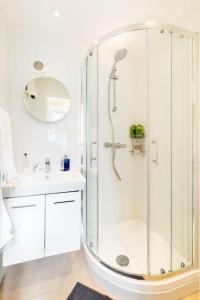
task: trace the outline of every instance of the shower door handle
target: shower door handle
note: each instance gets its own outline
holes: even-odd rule
[[[97,161],[97,148],[96,150],[97,146],[97,142],[95,141],[93,142],[91,142],[91,160],[90,158],[91,162],[91,169],[93,166],[93,161]]]
[[[154,147],[153,154],[153,158],[152,162],[156,164],[157,166],[158,164],[158,138],[153,138],[152,140],[152,144]]]

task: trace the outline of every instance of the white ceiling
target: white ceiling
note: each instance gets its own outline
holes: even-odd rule
[[[31,34],[41,34],[61,36],[66,42],[81,45],[90,45],[93,40],[109,31],[118,27],[132,23],[147,21],[157,21],[169,23],[187,28],[196,31],[200,30],[200,0],[70,0],[0,0],[1,8],[12,30],[19,32]],[[53,9],[59,9],[62,17],[57,20],[53,15]]]

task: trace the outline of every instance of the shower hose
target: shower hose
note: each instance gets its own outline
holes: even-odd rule
[[[112,118],[111,109],[110,90],[111,92],[111,78],[109,78],[108,91],[108,111],[109,119],[111,127],[112,139],[112,166],[117,178],[121,181],[121,178],[116,167],[115,161],[116,155],[116,150],[117,150],[115,146],[115,132]],[[114,92],[114,96],[115,98],[115,94]]]

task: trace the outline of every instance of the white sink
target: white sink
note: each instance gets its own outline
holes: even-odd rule
[[[35,173],[27,175],[22,174],[18,176],[2,187],[3,198],[16,197],[43,194],[56,193],[74,191],[83,190],[85,185],[85,179],[79,171],[74,171],[64,172],[60,171],[58,172],[52,172],[48,174],[40,173]]]

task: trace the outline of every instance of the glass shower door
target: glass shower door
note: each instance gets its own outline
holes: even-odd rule
[[[169,271],[171,267],[171,128],[171,42],[171,33],[167,31],[163,32],[158,29],[152,29],[148,31],[148,50],[149,61],[148,65],[149,105],[149,134],[148,138],[149,148],[148,158],[149,162],[148,173],[148,233],[149,237],[148,250],[148,273],[154,275],[162,274]]]
[[[149,135],[148,140],[149,146],[148,161],[149,159],[148,190],[148,258],[149,274],[157,275],[162,274],[183,268],[192,264],[193,250],[193,38],[184,36],[176,32],[152,29],[148,31],[148,51],[149,61],[148,65],[149,97]]]
[[[181,35],[177,33],[173,33],[172,38],[172,250],[172,270],[176,270],[191,265],[193,260],[193,38]]]
[[[86,219],[85,226],[86,236],[87,242],[90,248],[94,251],[98,251],[98,186],[98,136],[98,119],[97,84],[97,72],[98,50],[94,49],[90,54],[87,59],[86,64],[85,77],[86,75],[86,88],[85,92],[86,96],[86,130],[85,134],[86,138],[86,177],[87,181],[86,194]]]

